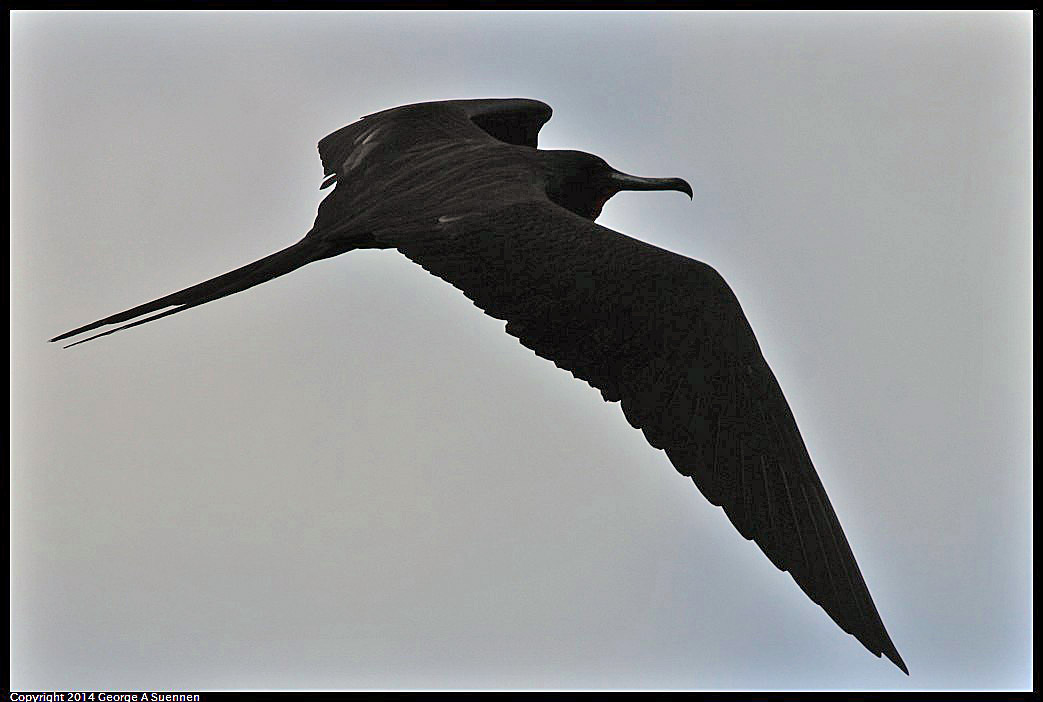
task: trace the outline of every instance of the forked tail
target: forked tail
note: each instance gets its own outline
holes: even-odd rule
[[[68,345],[66,348],[170,315],[247,289],[293,271],[308,263],[335,255],[343,250],[331,251],[325,243],[313,238],[306,237],[299,242],[259,260],[206,281],[77,328],[50,339],[51,342],[59,341],[109,325],[129,322],[113,329],[96,334]],[[140,319],[135,319],[160,310],[164,311]]]

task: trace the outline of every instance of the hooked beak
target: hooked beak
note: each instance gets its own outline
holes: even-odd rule
[[[647,178],[630,175],[615,171],[609,177],[618,184],[619,190],[648,191],[661,190],[674,190],[682,192],[693,198],[693,191],[691,187],[685,180],[678,178]]]

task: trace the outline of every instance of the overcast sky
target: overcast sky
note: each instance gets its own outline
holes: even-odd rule
[[[12,689],[694,688],[699,689],[1019,689],[1031,685],[1031,14],[1021,13],[129,13],[15,13],[11,16],[12,510]],[[68,350],[45,341],[60,332],[239,266],[296,241],[313,222],[322,172],[314,146],[322,136],[373,111],[423,100],[514,96],[539,98],[555,108],[540,146],[589,150],[629,174],[685,177],[696,193],[623,193],[607,204],[601,224],[713,265],[734,289],[788,400],[888,630],[911,671],[909,678],[843,632],[626,422],[617,404],[525,348],[454,289],[392,251],[353,252],[189,312]]]

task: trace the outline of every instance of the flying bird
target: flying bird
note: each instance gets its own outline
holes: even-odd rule
[[[777,568],[789,572],[801,589],[841,627],[877,656],[884,655],[908,675],[907,668],[886,631],[778,383],[732,290],[710,265],[659,248],[594,223],[606,202],[621,190],[674,190],[693,196],[690,184],[679,178],[643,178],[619,172],[597,156],[579,151],[537,149],[538,132],[551,116],[550,106],[532,99],[479,99],[418,103],[371,114],[324,137],[317,146],[326,178],[320,188],[336,187],[321,201],[313,228],[298,242],[251,264],[57,336],[56,342],[112,325],[121,325],[69,344],[75,345],[234,294],[319,260],[360,249],[395,249],[461,291],[488,315],[507,322],[506,331],[531,350],[599,390],[606,401],[620,402],[625,418],[713,503],[721,507],[742,536],[755,542]]]

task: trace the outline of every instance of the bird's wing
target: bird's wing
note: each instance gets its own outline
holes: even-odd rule
[[[786,400],[732,291],[712,267],[612,231],[546,202],[524,202],[399,238],[387,233],[384,240],[425,269],[458,288],[490,316],[507,321],[506,330],[527,347],[600,390],[606,401],[620,401],[626,418],[655,447],[663,449],[679,472],[690,477],[710,502],[722,507],[742,536],[755,541],[776,567],[789,572],[807,595],[876,656],[884,655],[908,672],[883,625],[831,504],[812,464]]]
[[[322,187],[328,187],[379,144],[400,153],[420,144],[430,144],[439,140],[492,139],[514,145],[536,148],[539,130],[552,114],[551,108],[543,102],[522,98],[494,98],[417,103],[394,108],[369,115],[326,136],[317,145],[326,178]]]

